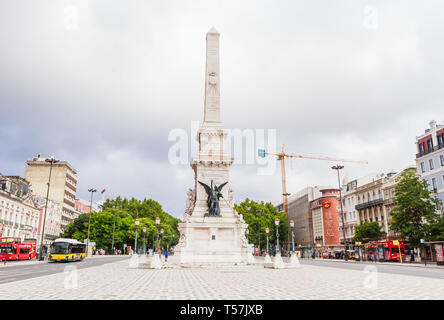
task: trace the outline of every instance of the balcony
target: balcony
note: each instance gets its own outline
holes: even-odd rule
[[[433,148],[426,150],[425,150],[421,152],[416,154],[416,158],[419,158],[433,152],[438,150],[444,148],[444,144],[440,144],[436,146],[433,146]]]
[[[355,206],[356,210],[358,210],[366,208],[373,206],[379,205],[383,204],[383,199],[381,198],[374,200],[359,204]]]

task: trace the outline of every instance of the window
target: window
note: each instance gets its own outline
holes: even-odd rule
[[[425,169],[424,162],[421,162],[421,172],[424,173],[425,171]]]
[[[424,142],[421,142],[419,145],[419,151],[420,153],[424,153]]]
[[[438,141],[438,145],[441,146],[443,146],[444,144],[443,138],[444,134],[441,134],[437,136]]]
[[[433,148],[433,143],[431,138],[430,137],[427,141],[427,148],[429,152],[431,152]]]
[[[432,183],[433,191],[437,192],[435,191],[437,191],[436,179],[434,178],[432,178]]]
[[[444,166],[444,155],[440,155],[440,160],[441,166]]]
[[[434,159],[429,159],[429,162],[430,170],[433,170],[434,169],[433,160]]]

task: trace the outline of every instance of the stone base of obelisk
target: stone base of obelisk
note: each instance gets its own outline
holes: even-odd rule
[[[248,263],[248,249],[244,233],[247,225],[234,218],[212,217],[204,217],[200,218],[195,218],[190,221],[179,223],[179,231],[184,239],[177,249],[180,255],[180,262],[182,266],[211,265],[243,265]]]

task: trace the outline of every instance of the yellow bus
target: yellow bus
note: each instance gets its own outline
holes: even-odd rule
[[[51,246],[49,258],[49,261],[53,261],[55,262],[62,261],[66,262],[71,261],[79,261],[83,260],[86,256],[86,244],[74,239],[60,238],[55,240]]]

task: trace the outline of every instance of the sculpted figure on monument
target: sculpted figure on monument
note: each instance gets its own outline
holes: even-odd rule
[[[187,194],[186,210],[186,214],[189,215],[191,214],[194,208],[195,202],[195,192],[192,188],[188,189]]]
[[[209,210],[207,216],[221,216],[220,212],[219,199],[223,197],[222,193],[222,189],[228,182],[224,183],[219,186],[215,185],[213,187],[213,180],[211,180],[211,186],[206,185],[208,184],[203,183],[200,181],[198,181],[205,189],[208,196],[207,201],[208,206]]]

